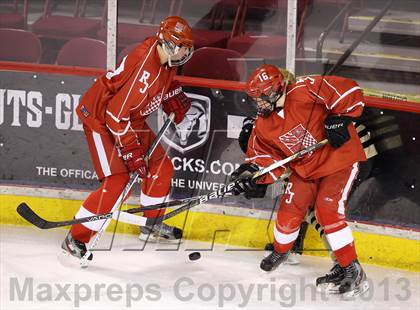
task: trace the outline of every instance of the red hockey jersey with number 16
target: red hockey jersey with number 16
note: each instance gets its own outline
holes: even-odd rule
[[[287,157],[308,146],[318,142],[326,138],[324,123],[325,118],[329,115],[342,115],[352,117],[357,117],[361,115],[364,105],[363,96],[360,88],[354,80],[333,76],[309,76],[298,79],[296,83],[288,86],[283,109],[278,109],[271,113],[267,118],[257,117],[248,144],[248,148],[245,161],[254,163],[261,167],[266,167],[274,162]],[[367,160],[355,128],[351,123],[348,128],[351,138],[337,150],[327,145],[291,163],[290,166],[294,172],[304,179],[315,179],[332,174],[357,162]],[[279,168],[260,178],[259,183],[272,183],[284,172],[284,168]]]

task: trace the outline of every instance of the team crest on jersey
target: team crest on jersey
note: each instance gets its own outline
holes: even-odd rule
[[[305,127],[301,124],[298,125],[285,134],[279,137],[280,141],[293,153],[295,153],[307,147],[317,143],[317,141]]]
[[[209,97],[190,93],[185,93],[192,101],[191,107],[186,114],[183,121],[179,124],[172,124],[167,131],[163,139],[169,146],[182,153],[185,153],[199,147],[205,143],[209,137],[211,110],[211,101]],[[160,129],[167,117],[165,113],[159,108],[158,115],[158,125]]]

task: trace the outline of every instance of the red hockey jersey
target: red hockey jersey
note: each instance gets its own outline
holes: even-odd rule
[[[357,117],[361,115],[364,105],[363,96],[360,88],[354,80],[333,76],[309,76],[298,79],[296,83],[288,86],[283,109],[278,109],[271,113],[267,118],[257,117],[248,144],[248,149],[246,155],[246,162],[252,162],[261,167],[267,167],[275,161],[285,158],[308,146],[318,142],[326,138],[324,123],[325,118],[329,115],[343,115],[351,117]],[[351,138],[337,150],[327,145],[291,163],[290,166],[294,172],[304,179],[316,179],[336,172],[357,162],[366,160],[365,154],[354,126],[350,124],[348,128]],[[285,168],[279,168],[259,179],[259,183],[272,183],[283,173]]]
[[[77,108],[77,113],[82,122],[93,130],[100,133],[111,132],[119,146],[127,145],[138,139],[138,133],[143,127],[144,122],[148,115],[158,108],[176,72],[176,68],[170,68],[161,64],[157,50],[157,39],[149,38],[133,50],[121,63],[117,69],[102,76],[87,90]]]

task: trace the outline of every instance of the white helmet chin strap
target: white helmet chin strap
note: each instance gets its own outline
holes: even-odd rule
[[[166,43],[164,42],[162,42],[162,48],[165,53],[166,53],[168,61],[168,66],[171,67],[172,67],[172,63],[171,58],[172,57],[171,52]]]

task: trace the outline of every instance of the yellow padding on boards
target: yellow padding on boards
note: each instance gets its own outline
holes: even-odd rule
[[[228,249],[235,249],[235,247],[249,247],[262,249],[266,243],[272,241],[272,225],[267,220],[189,211],[181,214],[167,221],[167,223],[184,228],[184,237],[189,239],[226,244]],[[420,241],[353,231],[357,251],[361,262],[369,263],[396,268],[400,268],[413,271],[420,271]],[[16,207],[25,200],[40,216],[52,221],[58,221],[72,218],[81,205],[81,201],[50,198],[4,195],[0,195],[0,224],[31,225],[17,214]],[[326,256],[327,254],[317,232],[310,228],[305,239],[305,249],[313,249],[304,254]],[[132,225],[118,223],[117,232],[134,234],[138,234],[138,228]],[[113,220],[107,231],[114,231],[115,225]]]

